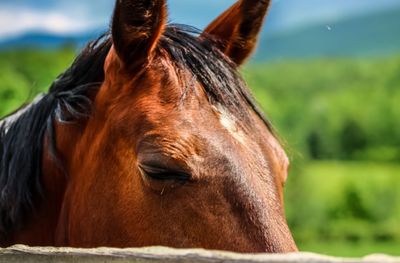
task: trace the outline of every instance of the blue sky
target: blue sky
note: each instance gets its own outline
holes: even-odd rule
[[[18,35],[31,31],[44,31],[59,34],[72,34],[94,30],[104,29],[108,26],[115,0],[0,0],[0,39]],[[331,24],[343,17],[351,16],[369,12],[373,12],[379,9],[388,9],[400,6],[400,0],[274,0],[267,26],[267,30],[281,30],[303,26],[308,24],[319,23]],[[234,2],[234,0],[169,0],[170,21],[188,24],[201,28]]]

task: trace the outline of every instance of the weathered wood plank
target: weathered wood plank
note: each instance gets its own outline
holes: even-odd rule
[[[202,249],[175,249],[160,247],[125,249],[105,248],[89,249],[53,248],[33,248],[19,245],[14,247],[0,249],[0,262],[9,263],[24,262],[28,263],[35,262],[49,262],[72,263],[78,262],[87,263],[112,262],[119,263],[151,263],[155,262],[178,263],[259,263],[304,263],[308,262],[315,263],[400,263],[400,258],[391,257],[383,255],[375,255],[366,257],[362,259],[348,259],[323,256],[310,253],[296,253],[284,255],[266,254],[239,254],[227,252],[200,250]]]

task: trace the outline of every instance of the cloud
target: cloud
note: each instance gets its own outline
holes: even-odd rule
[[[45,11],[26,8],[19,8],[7,7],[5,8],[0,8],[0,38],[7,38],[28,32],[35,31],[40,31],[49,32],[55,34],[69,34],[83,32],[94,28],[98,28],[105,25],[97,19],[87,19],[89,18],[82,19],[81,17],[68,14],[55,10],[49,10]]]

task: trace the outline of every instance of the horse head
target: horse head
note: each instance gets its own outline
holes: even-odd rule
[[[44,198],[38,198],[41,208],[34,219],[14,237],[13,242],[34,242],[34,236],[47,227],[50,245],[84,247],[110,246],[131,247],[159,245],[177,247],[197,247],[244,252],[288,252],[297,250],[285,220],[283,201],[283,186],[286,180],[289,161],[283,149],[237,71],[254,49],[270,1],[240,0],[213,22],[202,32],[183,26],[167,24],[167,8],[164,0],[117,0],[114,12],[111,35],[104,42],[91,45],[81,55],[70,69],[56,81],[49,93],[38,104],[51,103],[47,114],[51,120],[42,131],[43,143],[40,183],[44,189]],[[72,75],[75,80],[73,87],[64,83],[70,81]],[[8,134],[18,127],[10,127]]]

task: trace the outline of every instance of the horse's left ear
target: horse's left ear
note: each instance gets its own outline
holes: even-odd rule
[[[153,51],[157,44],[159,39],[163,32],[166,24],[167,16],[167,12],[165,0],[116,0],[116,4],[112,24],[112,37],[114,47],[119,57],[127,68],[132,68],[143,65],[146,61],[150,59]]]
[[[263,22],[270,4],[271,0],[240,0],[232,6],[209,25],[204,31],[204,35],[210,35],[218,41],[220,49],[238,65],[242,65],[251,54],[257,44],[258,36],[261,30]]]

